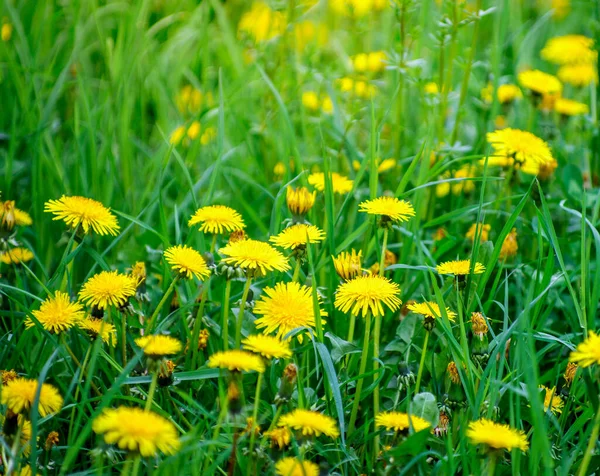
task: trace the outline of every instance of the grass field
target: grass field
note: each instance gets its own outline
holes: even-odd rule
[[[600,38],[600,4],[594,0],[426,0],[102,1],[2,0],[0,59],[0,474],[103,474],[452,475],[600,475],[600,338],[598,334],[600,292],[600,151],[596,37]]]

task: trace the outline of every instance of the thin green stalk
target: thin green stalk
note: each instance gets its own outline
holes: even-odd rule
[[[253,473],[254,465],[254,461],[253,454],[255,442],[255,428],[257,427],[258,409],[260,398],[261,389],[262,385],[263,373],[259,373],[257,380],[254,405],[250,441],[250,445],[249,456],[251,461],[247,468],[247,475],[249,476]]]
[[[133,466],[132,472],[132,476],[137,476],[137,475],[139,471],[141,460],[141,456],[139,455],[137,455],[134,461]]]
[[[121,312],[121,321],[122,327],[121,331],[122,349],[122,364],[125,368],[127,361],[127,317],[125,312]]]
[[[194,325],[192,335],[192,367],[196,369],[198,357],[198,345],[197,345],[199,337],[200,329],[206,301],[208,294],[209,282],[208,280],[203,283],[202,294],[194,322]]]
[[[229,303],[231,292],[231,280],[227,279],[226,283],[225,292],[222,305],[223,312],[222,313],[222,331],[223,349],[226,351],[229,347]]]
[[[365,372],[368,359],[371,322],[371,313],[369,312],[366,317],[364,338],[363,343],[363,347],[360,366],[359,369],[359,377],[356,385],[355,396],[352,408],[350,422],[348,428],[348,436],[352,435],[354,431],[363,383],[363,375]]]
[[[244,288],[237,318],[236,327],[236,331],[235,348],[239,348],[241,343],[242,325],[243,321],[246,302],[252,281],[252,277],[247,277]]]
[[[489,458],[488,467],[488,476],[493,476],[495,475],[495,471],[497,460],[497,456],[496,451],[491,451]]]
[[[425,359],[430,333],[428,330],[426,333],[422,350],[418,372],[416,381],[415,390],[415,394],[419,393],[420,385],[422,377],[423,370],[425,365]]]
[[[300,271],[301,267],[301,259],[298,257],[296,257],[296,261],[293,275],[292,280],[292,282],[298,282],[299,278]]]
[[[149,334],[153,331],[154,325],[160,311],[166,302],[170,294],[171,294],[177,283],[179,278],[175,277],[159,303],[151,317],[147,326],[144,333]]]
[[[147,399],[145,407],[145,412],[149,412],[151,408],[153,402],[154,394],[156,390],[158,378],[158,372],[154,370],[152,377],[151,385],[149,390]]]
[[[227,412],[227,398],[223,395],[221,395],[221,410],[218,418],[217,423],[213,431],[212,440],[214,443],[219,436],[221,427],[225,419]],[[210,444],[202,469],[201,474],[205,473],[207,469],[207,465],[212,461],[212,452],[213,448]]]
[[[594,425],[586,448],[583,459],[578,471],[577,476],[585,476],[587,472],[593,453],[598,437],[600,429],[600,405],[599,405],[594,421]]]

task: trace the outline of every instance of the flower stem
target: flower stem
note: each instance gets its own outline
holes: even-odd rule
[[[228,279],[226,282],[225,293],[222,306],[223,306],[222,319],[222,328],[221,326],[223,344],[223,348],[226,352],[229,347],[229,303],[231,292],[231,280]]]
[[[384,276],[384,270],[385,256],[387,245],[389,229],[387,227],[383,229],[383,236],[381,254],[379,266],[379,272],[380,276]]]
[[[144,333],[149,334],[153,331],[154,325],[159,313],[162,308],[175,287],[175,286],[178,281],[178,277],[175,277],[159,303],[151,317],[147,326]]]
[[[488,476],[493,476],[495,475],[495,471],[497,459],[497,455],[496,451],[492,451],[489,457],[488,468]]]
[[[259,373],[257,381],[253,413],[253,417],[251,429],[250,444],[249,459],[250,457],[250,464],[248,464],[247,473],[248,476],[254,473],[253,471],[254,461],[253,454],[255,443],[255,435],[257,426],[258,409],[260,398],[261,389],[262,383],[263,373]]]
[[[594,420],[594,425],[585,451],[583,459],[578,471],[577,476],[585,476],[592,456],[594,448],[598,439],[600,428],[600,404]]]
[[[419,367],[416,381],[415,390],[415,394],[419,393],[420,385],[423,371],[425,364],[425,359],[428,343],[430,332],[426,330],[425,338],[423,346],[422,351]]]
[[[252,278],[247,277],[242,296],[236,323],[236,332],[235,347],[239,348],[241,343],[242,325],[243,321],[246,302],[250,288]]]
[[[198,342],[201,324],[208,292],[208,287],[209,281],[205,281],[203,285],[202,294],[194,322],[194,325],[192,335],[192,368],[196,368],[197,364],[198,356]]]
[[[125,313],[121,311],[122,336],[121,334],[122,346],[122,361],[123,369],[126,365],[127,361],[127,317]]]
[[[301,267],[301,259],[298,257],[296,257],[296,261],[293,275],[292,280],[292,282],[298,282],[299,278],[300,271]]]
[[[134,461],[131,475],[133,476],[137,476],[137,475],[139,471],[141,460],[141,456],[139,455],[137,455]]]
[[[148,412],[150,411],[153,401],[154,394],[157,386],[158,376],[158,372],[154,371],[156,372],[153,372],[151,385],[149,390],[147,399],[145,407],[145,411]]]
[[[368,358],[371,320],[371,313],[369,312],[366,317],[365,330],[361,360],[359,371],[359,377],[356,385],[355,396],[352,408],[350,421],[348,429],[348,436],[350,436],[354,431],[363,383],[363,378],[362,376],[365,372]]]

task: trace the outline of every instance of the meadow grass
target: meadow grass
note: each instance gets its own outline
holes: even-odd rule
[[[55,386],[64,400],[60,411],[45,416],[38,411],[39,390],[24,418],[32,423],[27,443],[5,422],[0,439],[2,472],[28,474],[154,473],[165,474],[273,474],[284,455],[318,464],[321,474],[598,474],[600,413],[598,365],[578,369],[571,383],[564,376],[571,352],[597,327],[600,296],[600,154],[596,83],[579,88],[565,83],[561,95],[588,105],[585,114],[562,115],[521,85],[523,98],[501,104],[495,92],[501,84],[518,84],[518,72],[533,68],[556,74],[558,67],[539,56],[548,39],[565,34],[599,35],[600,6],[594,1],[553,2],[510,0],[363,2],[371,7],[362,15],[343,15],[333,7],[343,2],[269,1],[270,18],[252,17],[250,32],[239,29],[253,3],[240,1],[3,1],[0,9],[3,31],[0,47],[0,198],[31,214],[33,225],[11,227],[2,220],[0,244],[5,255],[18,244],[35,253],[29,262],[0,264],[0,369]],[[294,356],[267,361],[265,373],[233,373],[207,365],[216,352],[239,347],[240,338],[257,333],[255,305],[280,282],[307,285],[315,323],[285,333]],[[115,347],[75,326],[65,332],[50,332],[32,312],[58,290],[76,299],[84,283],[103,270],[129,273],[135,262],[145,262],[148,278],[125,310],[112,306],[103,313],[104,322],[115,324]],[[325,240],[282,253],[289,258],[290,271],[249,274],[222,262],[229,235],[204,233],[187,223],[198,207],[226,205],[242,214],[246,236],[263,242],[302,219],[324,230]],[[119,406],[146,408],[172,422],[181,440],[177,451],[148,457],[107,442],[92,426],[105,410]],[[332,257],[353,249],[362,253],[362,270],[397,282],[402,305],[381,315],[344,313],[335,302],[344,281],[336,272]],[[527,173],[515,166],[497,167],[488,133],[505,126],[529,132],[547,142],[555,163],[547,172]],[[116,236],[83,233],[44,211],[46,202],[65,196],[90,197],[110,208],[121,228]],[[339,436],[308,437],[292,430],[290,442],[280,449],[265,432],[276,427],[279,418],[299,407],[333,417]],[[484,417],[524,432],[528,450],[495,451],[467,437],[468,424]],[[156,366],[135,341],[143,333],[167,333],[183,344],[173,358],[172,381],[156,386]],[[167,248],[182,243],[202,253],[213,274],[202,281],[180,277],[162,256]],[[409,202],[415,216],[380,227],[382,219],[359,211],[359,203],[385,195]],[[303,218],[286,208],[287,188],[308,187],[315,172],[324,172],[324,186]],[[428,430],[389,431],[374,423],[381,411],[405,412],[428,421]],[[384,50],[384,70],[358,73],[352,55]],[[472,264],[463,281],[437,273],[437,264],[470,258]],[[427,301],[440,307],[431,330],[422,316],[410,311],[410,303]],[[472,314],[479,312],[489,327],[482,342],[472,332]],[[543,385],[562,401],[560,411],[545,407]],[[337,193],[334,172],[353,180],[349,192]],[[181,95],[184,87],[202,92],[200,105]],[[281,393],[292,362],[298,371],[292,387]],[[518,251],[507,257],[504,244],[517,233]],[[476,232],[472,239],[465,236],[473,224],[489,224],[489,232]],[[1,413],[7,423],[17,419],[2,399]],[[58,432],[58,443],[45,444],[52,431]],[[475,261],[486,266],[482,274],[473,274]],[[318,106],[310,106],[308,91],[318,96]],[[450,363],[455,365],[459,383],[451,380]],[[341,77],[356,81],[346,92]],[[390,169],[380,170],[381,160],[390,158]],[[297,32],[308,21],[316,30]],[[254,435],[249,416],[262,428]],[[490,83],[489,101],[481,92]],[[200,134],[189,132],[197,120]]]

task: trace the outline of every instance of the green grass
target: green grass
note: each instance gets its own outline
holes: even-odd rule
[[[336,172],[355,180],[350,194],[335,194],[329,177],[306,219],[326,231],[326,240],[308,248],[298,280],[310,287],[314,305],[328,312],[309,338],[293,345],[301,379],[283,414],[303,405],[335,418],[340,438],[293,439],[285,452],[317,463],[332,474],[596,474],[600,465],[597,440],[600,405],[597,366],[579,370],[570,388],[563,377],[570,353],[598,324],[600,293],[600,143],[598,139],[597,89],[566,86],[562,95],[588,104],[590,113],[566,120],[537,110],[527,96],[509,106],[481,101],[481,89],[488,84],[517,83],[516,73],[531,66],[555,74],[557,67],[539,58],[547,39],[566,34],[599,35],[600,10],[595,2],[573,1],[569,15],[558,20],[541,1],[479,0],[466,3],[396,0],[384,11],[355,20],[331,13],[323,1],[308,9],[298,0],[268,2],[293,22],[322,22],[329,30],[327,42],[294,49],[297,39],[289,32],[259,45],[238,34],[238,21],[251,4],[240,1],[2,1],[0,19],[13,27],[11,39],[0,43],[0,192],[33,217],[33,226],[17,228],[13,239],[36,254],[26,266],[0,264],[0,368],[55,385],[65,400],[61,412],[46,418],[31,410],[31,454],[24,455],[7,430],[0,435],[1,472],[31,466],[40,474],[133,472],[133,458],[93,433],[92,422],[106,408],[122,405],[145,407],[151,382],[144,357],[134,341],[174,279],[161,251],[174,244],[186,244],[206,254],[213,238],[186,225],[197,207],[224,203],[243,214],[248,237],[264,241],[287,226],[292,217],[286,206],[286,187],[307,186],[311,171]],[[243,375],[241,413],[222,413],[228,376],[206,366],[207,358],[224,347],[221,331],[225,278],[214,274],[206,284],[183,280],[176,284],[177,307],[168,298],[158,314],[157,327],[186,343],[191,339],[202,293],[207,289],[201,324],[211,335],[195,364],[190,353],[177,356],[173,385],[156,390],[152,410],[172,421],[181,435],[182,449],[174,455],[142,459],[138,472],[143,473],[271,474],[282,453],[272,450],[263,434],[256,439],[257,456],[249,455],[250,437],[243,430],[257,403],[258,422],[264,433],[278,413],[275,398],[286,361],[269,363],[256,403],[256,373]],[[359,374],[366,320],[358,316],[352,342],[347,341],[351,317],[334,308],[335,291],[340,282],[330,257],[342,251],[362,250],[365,270],[381,260],[382,235],[375,219],[358,212],[359,202],[386,194],[412,202],[417,216],[390,229],[386,248],[397,256],[384,274],[400,286],[402,302],[430,300],[459,313],[454,323],[444,314],[430,334],[425,355],[423,319],[405,309],[384,314],[378,366],[373,366],[371,341],[365,373]],[[52,291],[66,291],[75,299],[85,280],[103,270],[127,271],[136,260],[146,262],[148,301],[131,299],[135,313],[127,318],[127,336],[121,334],[119,311],[112,310],[119,343],[113,350],[75,328],[59,337],[39,326],[26,330],[24,321]],[[526,130],[547,141],[559,166],[546,180],[486,164],[491,150],[485,136],[501,113],[510,127]],[[44,210],[44,203],[65,195],[92,197],[112,209],[122,227],[117,237],[87,236],[82,240]],[[467,423],[483,416],[525,431],[530,450],[501,453],[494,469],[484,451],[468,442]],[[370,78],[379,91],[372,99],[354,98],[340,91],[336,79],[350,75],[349,56],[377,49],[388,52],[388,69]],[[441,411],[451,415],[447,433],[440,436],[428,432],[394,435],[374,426],[374,392],[381,407],[421,415],[436,427]],[[440,262],[471,257],[487,266],[483,274],[469,276],[462,290],[434,271]],[[253,279],[243,319],[242,335],[254,333],[252,306],[266,287],[292,280],[294,258],[291,271]],[[470,317],[477,310],[489,318],[488,360],[474,361]],[[175,145],[168,140],[175,128],[195,121],[216,129],[216,136],[205,145],[199,139]],[[193,114],[180,113],[175,100],[181,88],[188,84],[214,97]],[[231,280],[229,307],[229,347],[233,344],[244,279]],[[310,89],[331,96],[334,113],[312,112],[302,106],[302,93]],[[561,414],[545,413],[538,386],[556,387],[565,404]],[[520,248],[515,258],[501,260],[502,242],[515,227]],[[476,221],[492,225],[488,240],[464,238]],[[356,387],[363,380],[355,431],[348,431]],[[461,384],[450,384],[445,370],[450,361],[457,363]],[[43,444],[50,430],[59,432],[60,444],[47,451]],[[377,172],[378,160],[392,157],[398,162],[392,170]],[[460,179],[453,174],[467,165],[477,165],[476,172]],[[441,93],[426,94],[424,85],[435,82]],[[1,231],[1,249],[16,245]],[[121,361],[121,346],[125,337],[128,361]],[[420,394],[415,396],[415,377],[421,371]],[[227,243],[227,235],[216,239],[217,251]],[[440,227],[447,233],[441,241],[432,238]],[[442,187],[457,188],[444,196],[435,193]],[[486,13],[481,18],[469,13],[477,7]],[[86,366],[85,379],[76,361]]]

